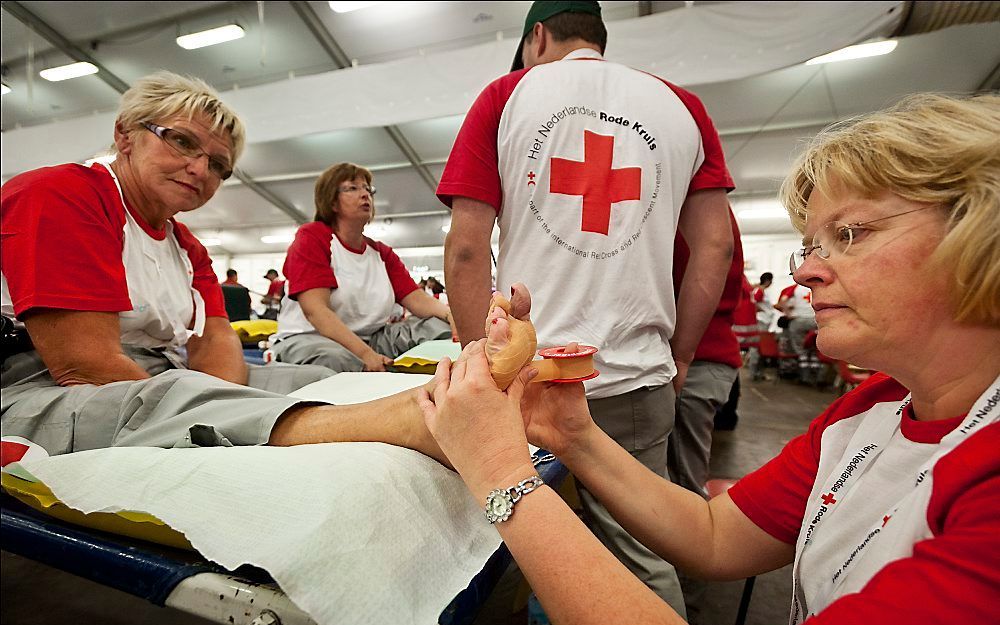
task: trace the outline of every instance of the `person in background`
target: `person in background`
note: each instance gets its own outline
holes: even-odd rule
[[[512,72],[492,82],[482,91],[467,115],[448,160],[437,193],[453,214],[445,245],[445,271],[448,293],[463,344],[480,338],[491,297],[491,232],[499,224],[501,245],[497,259],[496,289],[507,295],[515,281],[523,281],[536,297],[536,330],[540,348],[577,341],[600,348],[595,357],[600,376],[587,382],[592,414],[602,427],[654,472],[666,474],[666,439],[673,425],[675,400],[701,337],[718,304],[732,256],[733,245],[726,194],[733,186],[715,128],[697,96],[654,76],[603,59],[607,33],[598,2],[534,2],[527,14]],[[585,487],[578,491],[588,523],[611,550],[665,600],[683,612],[683,599],[674,569],[628,534]],[[679,229],[692,251],[676,307],[671,272],[674,239]],[[544,142],[534,145],[540,120],[554,123]],[[613,119],[638,120],[644,134]]]
[[[396,357],[420,343],[430,340],[450,338],[453,334],[451,312],[447,306],[419,289],[404,265],[389,246],[364,236],[364,228],[375,215],[371,171],[351,163],[339,163],[328,168],[316,181],[314,196],[316,211],[314,221],[300,227],[287,253],[284,270],[289,290],[281,305],[278,333],[271,338],[271,349],[277,362],[322,365],[335,371],[385,371]],[[404,321],[389,324],[396,303],[411,313]]]
[[[221,285],[226,286],[226,285],[233,286],[242,287],[243,285],[239,283],[238,278],[238,272],[233,269],[228,269],[226,272],[226,280],[221,283]]]
[[[751,296],[753,302],[756,309],[757,324],[758,324],[760,331],[768,331],[775,314],[775,309],[768,297],[766,291],[772,284],[774,275],[770,272],[766,272],[760,275],[759,282],[752,287]]]
[[[268,270],[263,277],[268,281],[268,287],[267,291],[260,301],[265,306],[265,310],[261,317],[263,319],[277,320],[280,311],[282,299],[284,295],[285,285],[285,281],[280,279],[278,271],[272,268]]]
[[[432,296],[447,305],[448,299],[445,293],[445,287],[440,281],[433,277],[428,279],[427,286]]]
[[[226,273],[227,277],[225,281],[220,284],[223,293],[227,316],[230,321],[250,320],[252,314],[250,293],[247,288],[238,282],[238,274],[236,270],[232,269],[228,269]]]
[[[780,338],[783,349],[797,354],[797,373],[799,381],[807,381],[810,377],[812,372],[811,351],[805,344],[805,339],[808,333],[817,329],[816,317],[811,303],[812,295],[810,288],[799,284],[794,284],[781,291],[779,299],[774,308],[782,313],[785,319],[783,331]]]
[[[527,367],[505,393],[494,385],[481,343],[469,343],[462,363],[440,363],[434,392],[420,394],[428,428],[476,498],[486,502],[500,534],[553,622],[583,625],[614,623],[683,623],[681,617],[632,575],[594,538],[554,490],[539,483],[527,449],[528,441],[554,453],[615,515],[629,532],[683,570],[707,579],[736,580],[792,565],[791,623],[814,625],[853,623],[995,623],[1000,594],[1000,297],[1000,96],[987,94],[963,99],[932,95],[913,96],[889,110],[841,123],[819,134],[798,160],[782,186],[781,198],[805,245],[789,258],[794,281],[811,289],[823,353],[881,372],[834,402],[772,460],[709,502],[649,471],[606,435],[589,416],[582,385],[548,385],[548,419],[520,406],[547,385],[528,383],[535,371]],[[520,495],[514,502],[501,498],[509,487]]]

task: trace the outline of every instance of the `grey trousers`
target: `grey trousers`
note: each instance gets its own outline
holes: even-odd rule
[[[283,339],[271,346],[271,350],[277,362],[320,365],[337,372],[360,372],[364,370],[364,362],[340,344],[315,332],[307,332]],[[385,325],[364,341],[375,351],[390,358],[395,358],[421,343],[431,340],[451,338],[450,324],[436,318],[422,318],[411,316],[403,321]]]
[[[668,438],[668,474],[672,481],[689,490],[707,498],[705,486],[709,476],[709,463],[716,410],[727,402],[733,384],[738,374],[738,369],[719,363],[704,361],[693,361],[689,369],[687,378],[677,399],[674,427]],[[687,611],[687,618],[692,625],[702,625],[702,619],[707,583],[678,572]]]
[[[730,392],[739,370],[721,363],[703,361],[693,361],[690,366],[686,381],[677,400],[674,427],[668,438],[668,473],[672,482],[706,497],[707,493],[704,487],[709,475],[709,464],[715,413],[728,399]]]
[[[805,358],[808,352],[803,343],[806,336],[809,332],[817,329],[817,323],[814,317],[801,318],[795,317],[790,320],[787,330],[792,350],[799,356],[800,360]]]
[[[117,382],[100,386],[86,385],[63,387],[54,382],[37,352],[31,351],[9,357],[2,366],[2,393],[0,397],[0,427],[4,436],[21,436],[42,446],[51,455],[116,446],[179,447],[253,445],[266,443],[277,419],[290,408],[303,402],[284,395],[305,385],[330,376],[333,372],[321,367],[283,365],[249,366],[249,386],[236,385],[202,373],[183,369],[183,360],[176,353],[129,347],[125,352],[153,376],[149,379]]]
[[[667,478],[667,438],[674,424],[675,394],[670,384],[653,388],[641,388],[618,396],[588,400],[590,411],[596,424],[645,466],[658,475]],[[584,520],[601,542],[636,576],[684,618],[686,613],[678,577],[674,567],[652,552],[625,531],[611,515],[578,480],[577,487],[584,513]],[[643,497],[644,493],[631,493],[630,496]]]

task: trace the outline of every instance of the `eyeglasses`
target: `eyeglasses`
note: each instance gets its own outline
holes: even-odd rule
[[[375,186],[365,185],[360,186],[353,184],[345,186],[339,187],[339,192],[344,193],[353,194],[358,193],[363,190],[367,192],[370,196],[374,196],[376,194],[376,190]]]
[[[811,245],[799,249],[792,253],[789,260],[790,273],[793,273],[802,267],[808,257],[813,253],[823,260],[828,260],[833,256],[840,256],[845,255],[855,241],[863,237],[867,230],[866,225],[934,207],[935,205],[929,205],[923,207],[872,220],[847,224],[835,221],[826,223],[814,235]]]
[[[145,121],[142,126],[157,136],[168,146],[181,156],[196,159],[203,155],[207,157],[209,171],[221,180],[227,180],[232,174],[232,167],[230,163],[218,157],[210,155],[202,149],[198,141],[189,135],[181,131],[161,126]]]

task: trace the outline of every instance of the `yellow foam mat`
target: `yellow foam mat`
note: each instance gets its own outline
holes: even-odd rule
[[[86,514],[68,507],[57,498],[47,486],[40,482],[32,482],[4,472],[0,478],[4,491],[30,507],[47,515],[72,524],[182,549],[195,550],[183,534],[171,528],[157,518],[149,514],[130,511],[112,513],[98,512]]]
[[[231,325],[238,335],[241,341],[245,343],[266,340],[278,331],[278,326],[277,321],[271,320],[260,319],[256,320],[247,320],[231,322]]]

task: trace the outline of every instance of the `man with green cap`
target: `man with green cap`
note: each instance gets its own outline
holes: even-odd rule
[[[603,59],[607,36],[598,2],[552,1],[532,3],[511,73],[487,85],[470,110],[455,143],[436,193],[454,212],[445,247],[445,269],[451,307],[463,343],[482,338],[491,295],[490,239],[494,222],[500,229],[496,289],[507,294],[515,282],[524,282],[531,294],[539,347],[564,345],[572,341],[599,347],[594,361],[601,375],[586,382],[588,405],[596,423],[651,471],[666,476],[666,440],[674,421],[675,390],[680,388],[701,337],[718,304],[732,256],[733,243],[726,192],[733,187],[714,126],[696,96],[654,76]],[[675,570],[626,533],[586,488],[579,489],[588,525],[617,558],[682,615],[684,608]],[[692,253],[675,303],[671,273],[674,241],[679,229]]]

